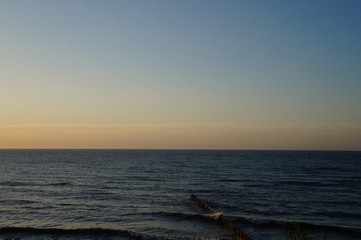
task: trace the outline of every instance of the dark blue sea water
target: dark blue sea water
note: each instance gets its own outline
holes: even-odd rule
[[[329,239],[361,239],[361,152],[267,151],[187,151],[141,150],[0,150],[0,238],[47,239],[176,239],[211,239],[232,238],[231,234],[199,208],[190,199],[190,195],[195,194],[213,208],[223,212],[224,216],[240,228],[253,239],[288,239],[288,222],[301,222],[312,239],[322,239],[324,232]]]

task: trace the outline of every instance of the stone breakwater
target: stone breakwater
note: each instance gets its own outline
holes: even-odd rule
[[[197,196],[192,194],[191,196],[191,200],[210,215],[220,224],[225,228],[232,233],[237,240],[251,240],[251,238],[236,226],[231,222],[224,217],[222,213],[213,209],[208,205],[198,198]],[[212,216],[217,216],[215,217]]]

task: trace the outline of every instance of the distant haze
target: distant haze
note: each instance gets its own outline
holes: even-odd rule
[[[235,1],[189,0],[173,1],[163,0],[145,1],[39,0],[3,0],[0,4],[0,148],[76,148],[187,149],[294,149],[361,150],[361,2],[357,0],[337,1],[332,0],[296,1],[277,0],[273,1]]]

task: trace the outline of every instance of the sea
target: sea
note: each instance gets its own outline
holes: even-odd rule
[[[236,239],[232,232],[224,228],[215,217],[210,215],[191,200],[191,194],[195,195],[248,235],[252,239],[291,239],[299,230],[306,233],[309,239],[346,240],[361,239],[361,152],[333,151],[234,151],[212,150],[0,150],[0,239],[104,239],[157,240],[189,240],[193,239],[212,240]]]

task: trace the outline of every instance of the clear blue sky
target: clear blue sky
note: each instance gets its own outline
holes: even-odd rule
[[[361,149],[361,2],[357,0],[253,1],[192,1],[188,0],[118,1],[64,0],[60,1],[18,0],[2,0],[0,4],[0,94],[1,124],[4,134],[2,147],[111,147],[148,148],[270,148]],[[45,130],[50,126],[102,128],[108,126],[116,128],[136,124],[150,128],[156,126],[157,131],[150,133],[138,133],[142,143],[125,144],[127,137],[120,142],[82,142],[83,134],[78,140],[78,144],[66,145],[64,139],[57,139],[57,133],[49,134],[38,140],[38,145],[29,144],[32,140],[17,141],[25,134],[24,126]],[[198,142],[187,145],[187,141],[168,145],[157,139],[158,145],[150,144],[158,133],[167,131],[169,124],[174,129],[178,129],[165,140],[197,135]],[[209,129],[219,129],[209,138],[232,139],[228,144],[221,141],[202,145],[209,137],[204,129],[197,134],[195,129],[210,124]],[[231,137],[227,124],[243,129],[251,125],[250,129],[266,129],[252,136],[252,131]],[[251,139],[264,138],[269,140],[261,143],[254,140],[254,145],[242,145],[244,136]],[[95,139],[99,133],[105,138],[106,134],[99,129],[92,135]],[[282,126],[289,126],[287,132],[278,132]],[[31,134],[37,139],[38,130],[31,130]],[[277,134],[283,135],[282,142],[277,142]],[[44,144],[47,138],[55,142],[49,145]],[[110,139],[121,138],[120,131]],[[294,145],[288,145],[290,135],[293,139]],[[20,125],[22,130],[10,130]],[[5,144],[10,137],[12,145]],[[331,135],[333,143],[327,145]],[[313,138],[318,141],[308,144]]]

